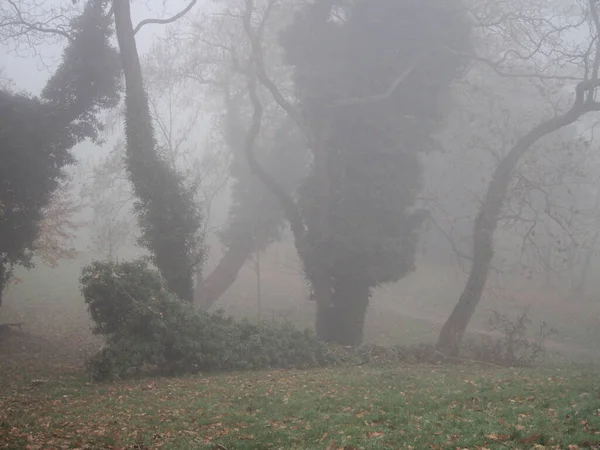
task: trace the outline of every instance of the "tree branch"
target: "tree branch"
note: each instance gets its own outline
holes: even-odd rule
[[[185,15],[194,7],[198,0],[192,0],[184,9],[175,15],[169,18],[165,19],[146,19],[140,22],[134,29],[134,35],[138,33],[143,26],[151,24],[168,24],[174,22],[179,19]]]
[[[55,28],[48,28],[44,26],[40,23],[30,23],[26,21],[21,12],[13,0],[7,0],[14,10],[18,20],[7,22],[0,24],[3,26],[21,26],[27,28],[28,30],[48,34],[53,34],[61,36],[65,38],[70,41],[73,41],[73,38],[70,34],[63,30]]]
[[[261,129],[264,110],[258,94],[257,78],[261,76],[250,69],[247,74],[247,82],[249,94],[253,109],[251,126],[247,133],[244,145],[245,153],[251,170],[279,200],[288,220],[295,239],[298,244],[303,238],[306,232],[302,217],[298,207],[292,196],[287,193],[264,167],[257,161],[254,151],[254,146]],[[261,57],[259,37],[255,33],[251,24],[252,13],[254,8],[253,0],[246,0],[246,10],[243,18],[245,31],[252,43],[252,61],[256,72],[261,72],[261,66],[264,77],[265,73]],[[291,107],[291,112],[287,112],[292,118],[295,110],[281,95],[276,86],[266,77],[268,81],[274,87],[274,91],[283,99],[283,105]]]
[[[598,80],[598,75],[600,60],[600,19],[597,8],[598,0],[589,0],[589,4],[591,16],[596,30],[596,35],[594,39],[592,39],[596,41],[596,50],[594,62],[594,66],[592,69],[592,73],[591,80]]]
[[[261,83],[271,94],[278,105],[294,120],[311,144],[313,141],[312,136],[305,123],[299,110],[289,101],[285,98],[272,80],[271,80],[266,71],[260,37],[261,35],[254,32],[251,21],[254,8],[254,4],[253,0],[245,0],[246,6],[246,10],[243,19],[244,29],[250,41],[253,58],[257,77]],[[266,21],[262,21],[258,30],[261,34],[264,29]],[[270,0],[269,5],[273,4],[273,0]]]
[[[493,61],[487,58],[471,53],[458,52],[455,50],[450,50],[457,54],[473,61],[483,63],[489,67],[497,74],[503,77],[518,78],[536,78],[542,80],[573,81],[581,81],[583,77],[579,77],[570,75],[545,75],[538,72],[529,72],[513,73],[504,71],[502,64],[504,60],[497,61]]]
[[[424,52],[403,72],[395,80],[385,93],[381,94],[377,94],[372,96],[351,98],[335,101],[333,106],[353,106],[381,102],[392,96],[397,89],[415,70],[431,53],[433,49],[429,49],[431,50]]]

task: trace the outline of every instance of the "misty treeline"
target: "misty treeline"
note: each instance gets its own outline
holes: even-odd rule
[[[253,255],[279,240],[292,238],[316,309],[315,328],[320,340],[346,345],[360,345],[372,290],[401,279],[416,269],[419,248],[423,259],[437,259],[448,247],[469,273],[464,289],[440,333],[437,350],[455,357],[491,273],[508,263],[530,274],[541,272],[550,281],[558,276],[574,280],[571,295],[584,295],[600,233],[599,210],[598,155],[593,133],[600,61],[598,0],[224,0],[199,6],[194,0],[173,16],[132,23],[130,1],[81,0],[65,7],[61,14],[25,0],[11,0],[0,6],[0,40],[16,49],[40,49],[48,40],[66,44],[61,61],[40,96],[26,95],[10,84],[1,90],[0,167],[0,292],[6,287],[15,266],[30,267],[43,249],[59,258],[72,255],[64,245],[76,224],[67,219],[75,206],[63,203],[62,221],[44,222],[67,178],[67,168],[75,163],[74,146],[87,138],[99,143],[104,122],[124,124],[122,138],[111,153],[86,178],[84,193],[94,211],[95,242],[106,259],[113,260],[132,233],[178,299],[208,310],[233,283],[240,269]],[[146,55],[139,55],[135,36],[146,27],[167,27]],[[219,263],[208,274],[202,271],[215,234],[225,250]],[[217,226],[212,216],[215,198],[230,195],[230,209],[224,226]],[[131,211],[138,220],[135,228],[129,219]]]

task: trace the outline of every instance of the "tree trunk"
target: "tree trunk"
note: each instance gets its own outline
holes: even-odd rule
[[[331,313],[333,319],[330,331],[330,341],[347,346],[357,346],[361,344],[363,339],[364,324],[369,302],[370,295],[370,291],[369,287],[360,281],[344,278],[335,280],[335,286],[333,294],[333,307]]]
[[[319,338],[324,341],[347,346],[355,346],[362,343],[363,337],[364,323],[370,296],[370,290],[368,286],[359,281],[343,277],[332,280],[325,276],[312,281],[317,306],[316,325],[316,331]]]
[[[573,291],[573,296],[576,297],[576,300],[584,300],[586,296],[587,292],[587,282],[590,269],[592,264],[592,260],[600,237],[600,230],[597,230],[594,234],[592,241],[589,246],[586,250],[585,258],[581,270],[581,274],[579,279]]]
[[[203,310],[207,310],[213,306],[217,301],[235,281],[240,270],[253,252],[253,244],[252,235],[245,235],[232,243],[215,268],[203,281],[199,282],[194,291],[194,301],[197,306]]]
[[[594,101],[586,100],[585,96],[590,90],[598,85],[597,81],[592,82],[586,81],[578,84],[576,91],[576,98],[572,107],[568,112],[541,123],[517,141],[514,147],[510,150],[497,167],[494,173],[474,226],[473,243],[473,261],[472,268],[463,292],[456,306],[443,326],[439,336],[437,345],[440,351],[449,356],[458,356],[463,336],[479,302],[488,276],[491,261],[493,257],[493,234],[497,227],[505,196],[511,181],[513,171],[524,154],[541,138],[563,127],[573,123],[586,113],[599,110],[600,105]]]
[[[497,214],[493,225],[485,221],[485,214],[482,210],[477,218],[474,233],[474,255],[472,268],[463,292],[456,306],[442,328],[439,336],[438,347],[443,353],[449,356],[458,356],[463,336],[480,300],[486,283],[490,265],[493,255],[493,232],[497,225]]]
[[[332,286],[331,279],[325,271],[320,271],[317,275],[312,277],[313,279],[309,280],[313,291],[314,299],[317,305],[315,324],[315,330],[318,337],[325,342],[332,342],[332,327],[334,323],[334,308],[332,294]]]
[[[152,252],[155,264],[167,282],[169,289],[185,301],[193,302],[193,287],[192,278],[195,265],[195,252],[191,249],[199,223],[191,196],[187,195],[175,170],[163,161],[158,152],[149,105],[144,85],[140,61],[133,28],[129,0],[114,0],[113,5],[117,38],[121,55],[125,81],[125,116],[127,149],[126,156],[126,165],[137,199],[136,211],[142,234],[141,243]]]
[[[6,286],[8,283],[7,271],[6,270],[3,262],[0,262],[0,307],[2,306],[3,302],[3,296]]]
[[[581,270],[581,274],[579,279],[572,291],[572,296],[577,299],[581,299],[585,298],[586,292],[588,274],[591,267],[592,261],[598,242],[600,239],[600,217],[597,217],[595,221],[595,230],[590,244],[585,251],[585,258]],[[596,212],[600,211],[600,189],[599,189],[596,196],[594,207],[594,211]]]

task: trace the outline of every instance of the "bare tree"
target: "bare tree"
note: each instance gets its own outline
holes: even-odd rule
[[[135,238],[138,232],[133,215],[134,198],[124,165],[124,142],[118,142],[109,154],[82,174],[82,188],[81,193],[92,213],[92,219],[89,225],[94,254],[100,255],[110,261],[118,259],[124,249],[135,244]]]
[[[534,144],[546,136],[572,124],[587,114],[600,110],[600,103],[595,101],[595,93],[600,83],[598,76],[600,57],[598,6],[596,0],[591,0],[586,4],[570,5],[569,11],[559,8],[559,2],[546,1],[537,3],[533,6],[524,2],[506,2],[515,9],[501,10],[505,5],[486,5],[479,11],[474,11],[491,42],[499,44],[508,40],[514,47],[504,49],[500,60],[474,55],[473,60],[484,63],[498,73],[505,76],[575,81],[574,99],[568,109],[542,121],[518,139],[501,159],[495,169],[475,221],[473,232],[473,256],[472,267],[462,295],[453,311],[440,332],[438,346],[445,354],[454,355],[458,353],[464,333],[480,299],[487,279],[494,252],[493,237],[498,225],[515,169]],[[587,40],[573,48],[570,40],[560,38],[575,29],[590,30]],[[535,21],[535,13],[547,18],[541,23]],[[553,5],[559,13],[548,10]],[[498,45],[493,53],[499,54]]]
[[[45,265],[52,268],[56,267],[61,260],[74,259],[78,253],[72,245],[78,231],[86,224],[82,220],[77,220],[77,216],[82,210],[84,206],[83,202],[74,197],[70,180],[68,179],[61,183],[60,187],[55,191],[50,202],[43,211],[43,218],[40,224],[40,233],[33,246],[35,255],[40,258]]]

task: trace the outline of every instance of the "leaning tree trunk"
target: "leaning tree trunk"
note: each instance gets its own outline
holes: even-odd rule
[[[524,154],[541,138],[561,128],[571,124],[587,113],[600,110],[600,104],[592,100],[585,100],[586,93],[599,85],[598,81],[586,81],[578,84],[576,91],[576,99],[571,109],[566,113],[544,122],[534,128],[527,134],[518,140],[514,147],[510,150],[497,167],[494,173],[475,223],[473,238],[473,261],[472,268],[463,292],[457,304],[442,328],[439,336],[437,345],[441,352],[449,356],[458,356],[463,336],[479,302],[489,273],[490,265],[493,255],[493,235],[497,227],[506,194],[511,181],[513,171]]]
[[[205,279],[200,281],[196,287],[194,293],[194,302],[200,309],[207,310],[213,306],[217,301],[235,281],[239,272],[254,250],[254,244],[252,234],[247,234],[234,241],[229,247],[215,268]]]
[[[439,336],[438,348],[449,356],[458,356],[461,342],[467,327],[481,298],[486,283],[493,254],[493,232],[497,226],[498,216],[502,206],[502,201],[498,208],[489,208],[480,212],[476,221],[474,232],[473,262],[471,271],[463,292],[456,306],[443,326]],[[499,182],[494,185],[501,189],[503,182]],[[510,175],[504,181],[510,182]],[[486,212],[494,215],[486,217]]]

